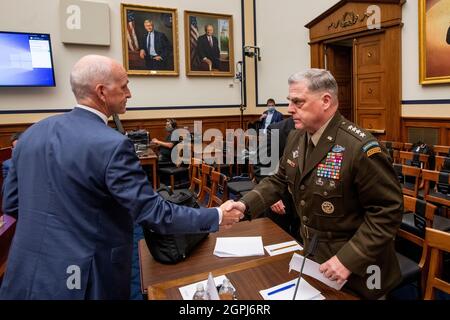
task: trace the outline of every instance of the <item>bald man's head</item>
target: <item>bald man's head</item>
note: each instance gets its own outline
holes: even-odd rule
[[[70,77],[70,83],[74,94],[77,100],[84,99],[95,94],[95,87],[99,84],[105,84],[111,81],[114,68],[118,63],[112,59],[104,56],[96,55],[88,55],[81,58],[73,67]]]
[[[127,74],[123,66],[116,61],[108,57],[97,55],[87,55],[80,59],[73,67],[70,77],[70,81],[72,89],[78,103],[86,105],[98,109],[109,116],[114,113],[125,113],[125,108],[126,100],[131,97],[128,87],[128,79]]]

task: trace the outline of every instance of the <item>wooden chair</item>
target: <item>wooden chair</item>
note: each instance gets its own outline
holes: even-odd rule
[[[446,194],[438,191],[437,185],[438,183],[445,184],[449,185],[449,190],[446,191],[450,193],[450,173],[437,171],[433,170],[422,170],[422,178],[424,182],[424,199],[430,202],[440,204],[447,207],[450,207],[450,197]],[[430,183],[434,181],[434,184]]]
[[[441,171],[442,167],[443,167],[446,160],[450,160],[450,157],[444,156],[435,156],[435,166],[434,170],[439,171]],[[432,169],[431,167],[430,169]]]
[[[411,143],[404,143],[403,146],[403,150],[409,152],[413,149],[412,148],[413,144]]]
[[[413,223],[418,232],[413,232],[405,227],[403,221],[401,226],[397,233],[397,236],[402,238],[421,248],[421,254],[420,261],[417,262],[410,257],[397,251],[396,253],[400,268],[402,280],[398,287],[401,287],[407,284],[417,282],[418,284],[418,295],[423,297],[423,291],[425,287],[426,273],[427,251],[425,245],[425,231],[427,226],[431,226],[436,208],[434,205],[425,202],[425,201],[404,195],[404,212],[403,219],[408,215],[413,217]]]
[[[397,176],[402,187],[402,193],[413,197],[417,198],[419,193],[419,189],[421,182],[421,169],[417,167],[414,167],[406,165],[398,164],[394,163],[393,166],[397,174]],[[413,179],[408,179],[409,176]],[[408,181],[413,180],[414,182]]]
[[[426,232],[425,245],[431,253],[430,255],[429,268],[424,298],[426,300],[430,300],[435,298],[435,290],[433,289],[438,289],[450,294],[450,283],[441,279],[443,262],[443,252],[450,253],[450,234],[445,232],[439,231],[427,227]]]
[[[211,171],[211,193],[209,198],[208,207],[214,207],[219,206],[228,199],[227,186],[227,176],[217,171]]]
[[[448,208],[450,208],[450,173],[431,170],[422,170],[422,177],[424,184],[424,189],[423,196],[425,200],[445,207],[447,212],[447,218],[448,216]],[[433,227],[439,230],[450,231],[450,219],[442,217],[437,217],[436,223]]]
[[[172,192],[177,188],[186,188],[189,184],[189,182],[179,181],[176,185],[175,180],[176,176],[180,177],[181,176],[188,176],[189,172],[189,167],[185,166],[182,162],[183,158],[183,144],[179,142],[175,147],[178,153],[178,158],[174,164],[166,167],[159,168],[158,171],[161,176],[169,176],[170,182],[170,189]]]
[[[215,168],[211,166],[206,164],[202,163],[201,168],[201,174],[202,180],[201,185],[202,185],[200,193],[198,197],[198,203],[203,206],[207,206],[211,197],[211,172],[213,172]]]
[[[420,168],[424,169],[428,169],[429,167],[429,155],[420,153],[416,153],[403,151],[400,151],[400,159],[402,164],[407,165],[411,165],[413,164],[410,164],[415,162],[420,163]]]
[[[380,141],[380,144],[385,147],[388,152],[390,155],[393,161],[393,163],[400,163],[400,152],[403,148],[403,142],[385,141]]]
[[[191,162],[189,168],[190,183],[189,190],[191,192],[198,198],[201,192],[202,187],[202,183],[201,168],[202,163],[201,159],[193,158],[191,158]]]
[[[450,146],[436,145],[434,145],[433,148],[434,151],[436,156],[440,156],[449,157],[450,155]]]

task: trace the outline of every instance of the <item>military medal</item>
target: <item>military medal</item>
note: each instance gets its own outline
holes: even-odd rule
[[[291,153],[293,153],[293,157],[294,159],[298,158],[299,154],[299,152],[300,151],[296,150]]]
[[[336,184],[334,180],[330,180],[329,183],[330,188],[333,189],[336,187]]]
[[[332,151],[328,153],[324,164],[323,161],[317,165],[317,177],[330,178],[328,179],[340,180],[340,171],[342,164],[344,147],[337,145],[335,145],[332,150]]]
[[[334,211],[334,205],[330,202],[328,201],[326,201],[322,203],[321,207],[323,212],[327,214],[332,214]]]

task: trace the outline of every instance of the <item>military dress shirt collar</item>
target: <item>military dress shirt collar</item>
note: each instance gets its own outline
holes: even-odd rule
[[[77,104],[76,107],[79,108],[80,108],[93,113],[100,117],[101,119],[105,124],[106,125],[108,121],[108,117],[106,115],[99,111],[95,109],[88,106],[83,105],[79,104]]]
[[[331,121],[333,119],[333,115],[326,123],[315,132],[312,136],[308,133],[308,140],[310,137],[313,143],[316,147],[321,137],[328,125]]]

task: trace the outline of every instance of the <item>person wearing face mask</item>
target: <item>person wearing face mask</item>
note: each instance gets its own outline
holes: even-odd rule
[[[166,165],[172,165],[171,156],[171,152],[174,146],[180,142],[173,137],[173,131],[177,128],[177,124],[175,119],[170,118],[166,120],[166,124],[165,129],[168,133],[164,142],[156,138],[152,138],[152,142],[158,145],[160,149],[159,159],[158,160],[158,164],[160,167]]]
[[[267,129],[270,124],[279,122],[283,120],[283,116],[281,112],[277,111],[275,108],[276,105],[274,99],[270,98],[267,101],[267,105],[268,109],[263,113],[259,119],[260,125],[260,130],[261,128],[265,134]]]

